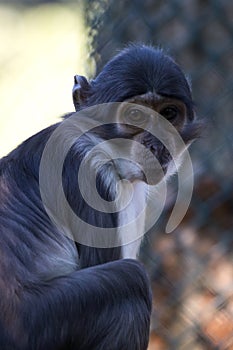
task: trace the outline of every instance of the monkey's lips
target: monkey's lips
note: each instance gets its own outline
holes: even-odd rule
[[[159,183],[163,178],[166,174],[168,166],[168,163],[161,166],[149,163],[150,164],[145,163],[143,164],[131,161],[132,160],[119,159],[115,159],[113,162],[116,173],[120,180],[127,180],[131,182],[138,181],[142,181],[150,185],[155,185]]]

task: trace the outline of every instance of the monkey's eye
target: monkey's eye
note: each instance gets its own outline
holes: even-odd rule
[[[124,120],[133,124],[140,125],[144,124],[147,120],[148,119],[146,114],[145,113],[145,112],[140,109],[134,108],[130,108],[132,109],[127,109],[124,113]]]
[[[177,107],[175,106],[170,106],[163,108],[160,112],[160,114],[168,120],[170,121],[174,121],[177,117],[179,115],[179,111]]]

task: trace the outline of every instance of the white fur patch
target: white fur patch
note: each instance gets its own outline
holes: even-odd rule
[[[142,182],[135,182],[131,185],[133,186],[134,194],[132,199],[127,208],[119,213],[119,235],[121,238],[122,243],[124,235],[129,234],[132,239],[130,243],[122,245],[122,258],[131,258],[135,259],[137,256],[143,236],[144,232],[145,216],[145,210],[142,215],[140,219],[136,221],[139,214],[144,210],[146,203],[146,184]],[[133,232],[128,233],[123,226],[130,222],[133,222],[132,228]]]

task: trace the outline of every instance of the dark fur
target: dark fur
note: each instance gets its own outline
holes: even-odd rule
[[[2,350],[114,350],[146,350],[148,342],[151,305],[151,293],[146,273],[140,263],[129,259],[121,260],[121,248],[97,249],[77,245],[65,236],[60,228],[54,226],[45,211],[41,200],[38,182],[40,159],[47,140],[57,125],[54,125],[33,136],[0,161],[0,340]],[[150,91],[165,96],[177,97],[186,104],[190,123],[183,132],[188,141],[194,137],[193,105],[189,86],[182,72],[170,57],[164,55],[162,51],[142,46],[132,46],[116,56],[90,84],[84,80],[77,81],[78,87],[74,94],[77,109],[105,102],[121,101]],[[63,178],[67,196],[74,210],[85,219],[98,226],[109,227],[116,225],[118,219],[117,215],[104,215],[92,210],[85,204],[75,186],[76,176],[81,158],[81,149],[77,143],[71,150],[65,164]],[[111,199],[108,194],[109,185],[105,174],[99,178],[97,186],[103,197]],[[106,129],[101,131],[109,134]]]
[[[113,102],[121,102],[132,97],[150,92],[155,92],[159,95],[173,97],[183,101],[187,105],[190,119],[193,119],[193,104],[191,92],[189,85],[181,69],[170,56],[166,55],[162,50],[142,45],[132,45],[124,50],[118,55],[113,58],[104,68],[97,77],[91,82],[90,86],[86,85],[85,96],[86,101],[85,106],[89,106],[100,103]]]

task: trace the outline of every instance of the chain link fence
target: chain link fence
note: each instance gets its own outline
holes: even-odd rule
[[[233,61],[233,2],[229,0],[173,0],[169,1],[156,0],[134,0],[128,1],[86,0],[85,5],[86,21],[89,27],[89,33],[92,56],[96,63],[97,71],[120,49],[130,42],[141,42],[163,47],[177,60],[191,79],[196,111],[200,119],[206,120],[202,138],[196,142],[191,151],[195,174],[195,185],[192,202],[185,218],[177,230],[170,235],[164,234],[164,228],[175,199],[174,183],[170,190],[170,196],[163,215],[157,225],[147,235],[142,249],[141,258],[146,264],[150,274],[153,288],[154,305],[149,350],[177,349],[182,350],[207,350],[212,349],[233,350],[233,178]]]

